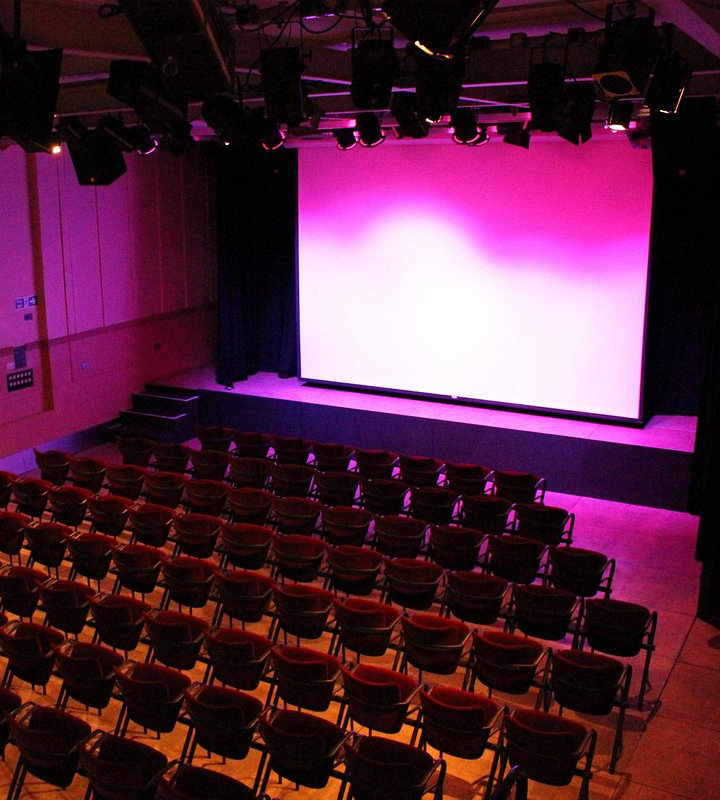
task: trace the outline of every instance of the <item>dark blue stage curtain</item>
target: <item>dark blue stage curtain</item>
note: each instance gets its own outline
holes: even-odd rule
[[[257,372],[276,372],[281,378],[297,375],[296,267],[297,255],[297,159],[295,150],[245,153],[231,148],[218,147],[215,152],[217,180],[218,285],[218,323],[217,382],[229,386]]]

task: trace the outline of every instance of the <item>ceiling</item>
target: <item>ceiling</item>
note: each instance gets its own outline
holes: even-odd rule
[[[562,62],[567,47],[567,75],[578,80],[589,80],[595,65],[607,0],[500,0],[476,33],[468,53],[460,104],[476,107],[482,121],[492,123],[526,119],[528,106],[526,84],[529,66],[543,56]],[[254,0],[259,22],[248,23],[245,30],[237,26],[235,6],[246,7],[246,0],[227,0],[218,6],[235,42],[235,70],[246,106],[263,105],[258,68],[260,48],[290,44],[301,46],[304,56],[304,77],[307,91],[318,111],[315,121],[320,132],[350,124],[355,112],[350,96],[352,29],[363,23],[360,0],[324,0],[315,5],[327,8],[344,8],[342,19],[327,13],[299,18],[300,3],[274,0]],[[125,15],[100,17],[101,0],[22,0],[22,35],[31,48],[65,48],[57,112],[59,116],[80,115],[89,126],[100,113],[123,111],[132,122],[132,113],[104,91],[112,59],[150,60]],[[647,5],[656,11],[656,24],[671,22],[677,27],[672,46],[691,63],[694,71],[687,95],[720,97],[720,0],[649,0],[635,5],[641,14]],[[195,139],[213,136],[200,117],[200,104],[191,104],[189,111]],[[13,29],[13,3],[9,0],[0,5],[0,22],[9,34]],[[403,57],[405,41],[396,32],[394,44]],[[595,120],[603,120],[608,106],[598,103]],[[412,86],[411,78],[400,75],[395,87]],[[381,22],[380,2],[374,2],[374,21]],[[384,114],[384,122],[391,124],[390,114]]]

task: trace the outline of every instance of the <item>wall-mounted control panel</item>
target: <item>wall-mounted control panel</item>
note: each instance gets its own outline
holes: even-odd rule
[[[7,375],[7,391],[12,392],[33,386],[33,369],[29,368],[12,372]]]

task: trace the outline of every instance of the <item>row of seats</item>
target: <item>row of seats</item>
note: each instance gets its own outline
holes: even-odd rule
[[[461,495],[447,487],[411,487],[397,479],[362,479],[352,472],[317,473],[311,468],[292,465],[273,466],[272,481],[250,481],[236,486],[213,480],[189,480],[174,473],[145,471],[135,467],[108,467],[105,473],[110,494],[127,502],[137,500],[142,493],[150,502],[173,508],[182,503],[191,511],[218,515],[226,512],[235,517],[242,516],[247,505],[269,505],[283,498],[305,498],[308,503],[317,500],[317,510],[324,506],[356,506],[374,514],[392,514],[404,512],[434,524],[446,524],[455,519],[492,533],[507,527],[511,513],[518,531],[552,543],[571,538],[573,516],[563,509],[530,503],[518,505],[496,495]],[[47,508],[60,517],[82,520],[86,514],[103,516],[103,509],[97,499],[102,483],[98,487],[54,485],[44,479],[7,477],[8,485],[0,504],[6,507],[12,497],[21,512],[40,518]]]
[[[415,715],[413,741],[420,732],[422,744],[461,758],[480,758],[493,732],[506,731],[501,709],[492,701],[467,692],[439,687],[421,687],[414,679],[391,670],[361,665],[341,668],[337,660],[304,647],[272,648],[275,700],[320,712],[329,707],[340,672],[345,690],[338,718],[343,732],[350,720],[379,732],[395,733],[421,709],[422,717]],[[155,664],[125,662],[108,649],[76,642],[58,650],[59,671],[65,682],[57,706],[64,708],[68,697],[103,708],[109,703],[114,680],[118,682],[123,708],[116,724],[116,734],[126,735],[130,721],[161,734],[174,729],[184,702],[190,726],[182,756],[191,762],[197,744],[216,754],[235,759],[246,756],[263,705],[257,698],[235,689],[193,683],[179,671]],[[552,692],[562,706],[605,715],[616,701],[625,709],[628,683],[612,671],[617,662],[599,657],[568,651],[556,654],[554,665],[541,689]],[[489,686],[517,693],[525,676],[518,674],[518,664],[507,663],[504,678],[497,662],[489,662]],[[583,741],[592,733],[576,723],[567,722],[546,713],[529,717],[541,739],[544,727],[567,733],[583,731]],[[328,722],[304,713],[302,720],[305,740],[311,731],[328,726]],[[262,723],[260,730],[272,763],[273,747],[284,747]],[[500,646],[530,649],[534,643],[507,636]],[[577,762],[584,748],[554,753],[556,758]],[[305,785],[318,786],[306,773],[300,778],[275,770]],[[98,677],[89,681],[88,662],[97,664]],[[274,715],[272,688],[264,711]],[[620,753],[622,725],[619,721],[615,749]],[[268,780],[261,761],[256,782]],[[293,751],[296,759],[302,750],[296,733]],[[52,636],[53,631],[35,626],[37,635]],[[412,712],[411,705],[419,696],[420,704]],[[503,751],[501,741],[495,750],[499,756]],[[25,673],[27,681],[39,677]],[[546,695],[546,709],[551,698]]]

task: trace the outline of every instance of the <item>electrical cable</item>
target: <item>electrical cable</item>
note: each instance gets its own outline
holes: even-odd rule
[[[574,0],[567,0],[565,1],[578,10],[594,19],[605,22],[605,18],[596,14],[580,5],[579,3]]]

